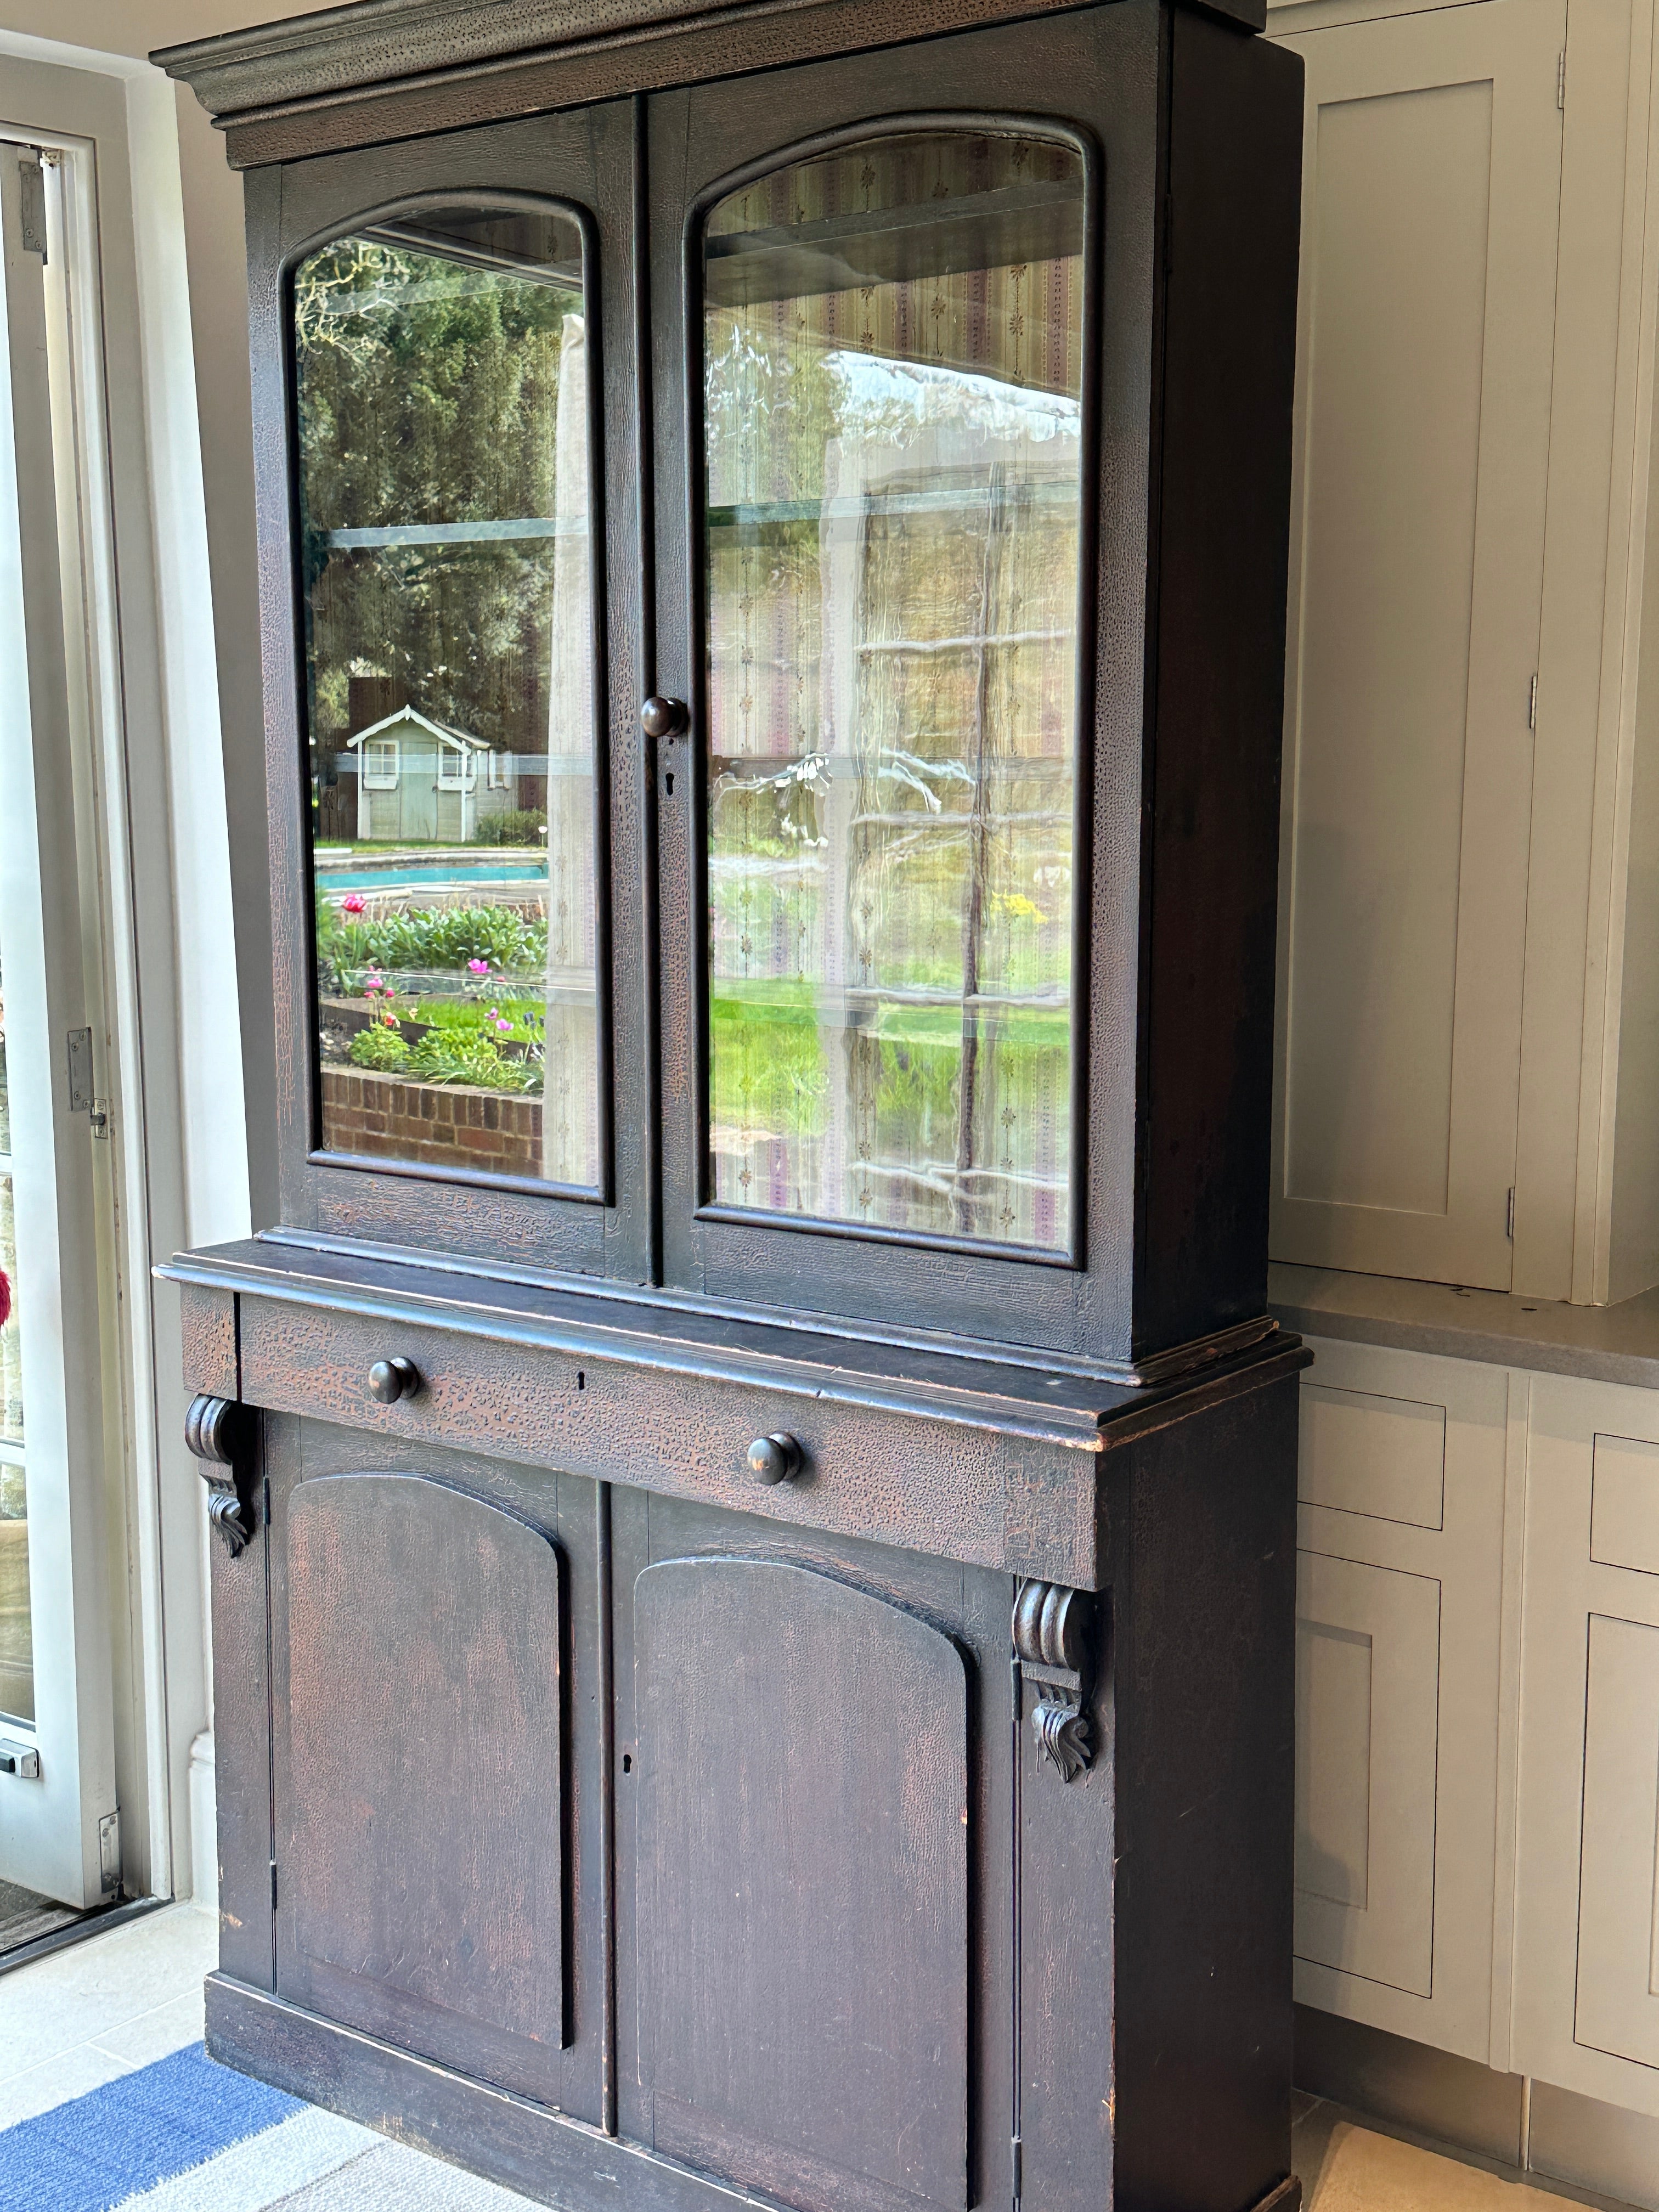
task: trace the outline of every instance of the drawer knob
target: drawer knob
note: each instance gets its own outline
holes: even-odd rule
[[[763,1485],[772,1486],[793,1478],[800,1472],[805,1458],[799,1443],[787,1432],[776,1432],[754,1439],[748,1449],[747,1463],[751,1474]]]
[[[421,1389],[422,1378],[414,1363],[406,1358],[395,1357],[376,1362],[369,1370],[368,1387],[373,1396],[382,1404],[392,1405],[406,1396],[412,1396]]]
[[[689,711],[683,702],[661,695],[653,695],[644,701],[641,709],[641,725],[645,734],[655,741],[678,737],[689,725]]]

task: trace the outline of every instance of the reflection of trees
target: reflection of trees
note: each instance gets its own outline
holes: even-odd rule
[[[306,597],[310,634],[312,727],[317,737],[346,727],[349,676],[384,676],[426,714],[505,747],[540,752],[546,724],[546,630],[553,568],[549,539],[340,548],[328,543],[333,531],[551,517],[555,494],[555,422],[563,319],[582,307],[576,293],[373,239],[352,238],[312,256],[295,277],[295,304]]]

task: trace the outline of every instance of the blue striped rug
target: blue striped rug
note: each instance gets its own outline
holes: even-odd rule
[[[298,2100],[210,2060],[200,2045],[185,2049],[0,2133],[0,2207],[6,2212],[109,2212],[165,2180],[202,2165],[231,2146],[270,2129],[304,2109]]]
[[[534,2212],[524,2198],[220,2066],[197,2044],[0,2132],[0,2212],[262,2212],[279,2205],[282,2212]]]

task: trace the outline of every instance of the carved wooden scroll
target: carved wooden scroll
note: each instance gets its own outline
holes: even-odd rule
[[[200,1471],[210,1490],[209,1513],[210,1524],[224,1542],[233,1560],[246,1548],[255,1528],[249,1463],[252,1426],[251,1409],[235,1401],[205,1394],[193,1398],[185,1415],[185,1438],[188,1449],[202,1463]]]
[[[1012,1636],[1022,1675],[1040,1692],[1030,1720],[1042,1753],[1067,1784],[1090,1765],[1093,1754],[1087,1705],[1092,1668],[1093,1604],[1087,1594],[1060,1584],[1030,1579],[1019,1586],[1013,1613]]]

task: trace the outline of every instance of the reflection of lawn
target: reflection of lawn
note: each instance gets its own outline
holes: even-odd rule
[[[716,978],[710,1008],[711,1101],[714,1120],[799,1138],[820,1134],[826,1125],[830,1076],[820,994],[810,982],[792,979],[739,983]],[[871,1006],[868,1019],[848,1021],[845,1031],[877,1116],[897,1135],[890,1115],[918,1137],[940,1115],[955,1115],[961,1073],[963,1019],[961,1005],[886,1004]],[[1065,1005],[1036,1008],[983,1008],[977,1030],[1006,1091],[1036,1090],[1042,1075],[1061,1079],[1069,1060],[1072,1013]]]
[[[488,1000],[453,998],[421,999],[406,1018],[448,1032],[480,1031],[501,1040],[540,1046],[544,1041],[545,1006],[540,999],[500,997]]]

